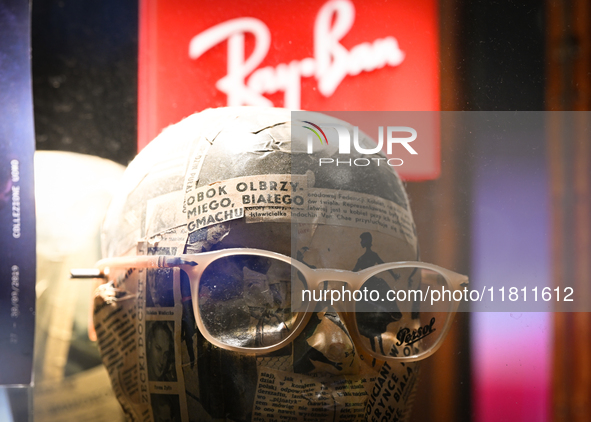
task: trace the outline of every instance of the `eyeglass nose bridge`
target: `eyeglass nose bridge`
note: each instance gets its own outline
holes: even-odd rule
[[[319,311],[319,305],[322,305],[323,309],[330,307],[339,313],[350,312],[354,311],[354,305],[345,299],[346,295],[343,293],[346,291],[353,293],[354,289],[353,290],[348,282],[340,280],[331,280],[322,280],[312,292],[313,305],[311,304],[315,311]]]
[[[348,291],[352,293],[360,287],[364,280],[360,274],[348,270],[326,269],[315,269],[305,274],[307,287],[310,292],[309,296],[312,300],[308,303],[308,311],[312,311],[316,308],[318,304],[325,303],[329,305],[336,311],[340,313],[346,313],[353,312],[355,307],[354,302],[345,300],[345,295],[340,293],[344,291]],[[335,297],[334,292],[338,293]]]
[[[352,289],[356,286],[360,286],[362,281],[362,276],[357,273],[348,270],[330,269],[314,269],[305,274],[307,284],[309,289],[315,289],[327,282],[340,282],[344,283]]]

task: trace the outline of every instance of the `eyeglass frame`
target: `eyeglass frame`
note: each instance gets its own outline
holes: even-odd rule
[[[179,268],[187,274],[190,282],[193,310],[198,328],[204,337],[212,344],[220,348],[234,352],[261,355],[267,354],[281,349],[294,341],[306,326],[318,302],[312,296],[308,302],[305,311],[298,311],[292,332],[277,344],[271,346],[255,347],[232,346],[218,341],[206,328],[202,320],[199,305],[199,284],[203,273],[211,263],[221,258],[239,255],[247,255],[271,258],[287,263],[303,275],[310,291],[321,289],[321,285],[327,280],[344,282],[351,291],[359,290],[368,279],[382,272],[399,268],[422,268],[436,272],[443,276],[449,287],[455,291],[460,290],[468,284],[468,277],[436,265],[417,261],[402,261],[379,264],[356,272],[338,269],[315,269],[293,258],[276,252],[252,248],[230,248],[194,254],[172,255],[146,255],[105,258],[95,263],[95,270],[71,270],[72,278],[108,278],[111,268],[148,269]],[[390,356],[378,355],[360,340],[360,333],[355,316],[354,303],[340,300],[335,307],[335,311],[351,335],[351,340],[358,351],[362,360],[370,359],[383,362],[390,361],[415,362],[429,357],[439,349],[451,326],[452,317],[457,311],[460,302],[454,300],[445,325],[436,343],[426,350],[418,354],[406,356]]]

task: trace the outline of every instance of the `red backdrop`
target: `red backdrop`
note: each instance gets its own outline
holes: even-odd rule
[[[439,72],[437,2],[433,0],[398,0],[394,2],[349,0],[313,0],[302,2],[249,1],[223,0],[212,2],[188,0],[142,0],[140,14],[139,95],[139,149],[143,147],[164,128],[195,112],[206,108],[230,105],[266,105],[318,111],[341,110],[439,110]],[[401,176],[417,180],[437,177],[439,165],[438,134],[422,137],[419,133],[416,143],[423,143],[423,149],[432,152],[419,170],[404,166],[400,170]]]

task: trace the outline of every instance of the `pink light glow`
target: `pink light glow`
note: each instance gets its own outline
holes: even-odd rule
[[[526,155],[514,157],[497,152],[488,154],[479,166],[480,172],[475,185],[475,203],[473,225],[473,272],[471,276],[471,286],[535,286],[542,287],[550,285],[550,254],[548,200],[548,187],[543,156]],[[474,421],[481,422],[549,422],[551,413],[552,313],[473,313],[472,318],[472,373]],[[526,141],[524,136],[504,139],[508,146],[514,140],[536,144],[536,137],[532,135],[532,139]],[[486,146],[495,145],[490,138]]]
[[[481,313],[473,315],[473,372],[474,376],[475,420],[479,422],[549,421],[551,375],[550,370],[551,349],[549,344],[550,340],[551,314],[535,313],[510,314],[506,313]]]

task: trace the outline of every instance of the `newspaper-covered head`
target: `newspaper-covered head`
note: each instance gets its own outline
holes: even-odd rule
[[[404,187],[395,171],[363,133],[358,133],[358,147],[343,152],[339,131],[355,132],[353,126],[325,115],[268,108],[240,107],[205,110],[167,128],[137,156],[125,172],[120,191],[108,210],[103,229],[103,256],[112,257],[131,255],[158,256],[158,268],[146,269],[147,263],[110,269],[109,282],[100,286],[95,295],[94,320],[102,356],[123,409],[135,420],[144,420],[145,415],[173,415],[179,421],[225,420],[238,421],[289,420],[407,420],[416,385],[419,363],[388,359],[416,354],[417,336],[435,332],[434,317],[425,327],[415,311],[397,306],[396,300],[381,303],[389,290],[396,292],[421,283],[415,271],[405,268],[384,271],[365,277],[361,284],[335,277],[312,286],[318,270],[327,268],[359,272],[385,262],[416,261],[418,249],[413,221]],[[365,292],[374,295],[363,300],[365,308],[354,302]],[[308,291],[293,290],[297,283]]]

